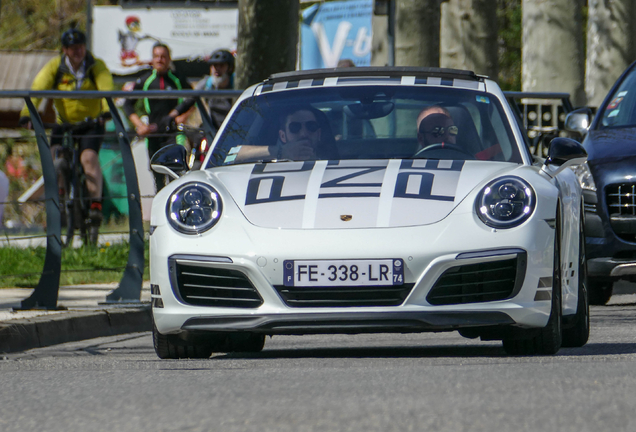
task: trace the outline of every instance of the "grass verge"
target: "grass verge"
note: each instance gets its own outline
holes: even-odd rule
[[[124,269],[128,260],[129,246],[128,242],[123,242],[99,247],[91,246],[84,246],[76,249],[66,248],[62,250],[60,285],[66,285],[119,282],[123,274]],[[39,282],[44,265],[46,251],[45,247],[27,248],[4,247],[0,249],[0,288],[17,287],[34,288]],[[145,257],[144,280],[149,280],[149,243],[145,242]]]

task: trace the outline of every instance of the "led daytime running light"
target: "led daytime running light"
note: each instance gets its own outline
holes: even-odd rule
[[[166,210],[168,219],[171,225],[178,231],[187,234],[199,234],[209,229],[217,223],[220,217],[222,209],[222,203],[219,195],[217,191],[209,185],[202,183],[189,183],[180,187],[173,192],[168,201]]]
[[[497,228],[511,228],[519,225],[529,218],[534,210],[536,201],[534,191],[523,179],[511,176],[497,179],[485,186],[479,194],[476,201],[476,211],[479,217],[486,225]]]

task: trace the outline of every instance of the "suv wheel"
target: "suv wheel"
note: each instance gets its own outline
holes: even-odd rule
[[[588,287],[589,303],[592,305],[603,305],[607,304],[611,297],[613,292],[613,283],[611,280],[600,278],[588,278]]]

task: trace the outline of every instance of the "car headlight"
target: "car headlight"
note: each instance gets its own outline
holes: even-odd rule
[[[476,201],[476,211],[479,217],[486,225],[497,228],[511,228],[519,225],[529,218],[534,210],[536,202],[534,191],[527,182],[517,177],[502,177],[491,182],[480,191]]]
[[[187,234],[198,234],[204,232],[209,229],[217,223],[220,217],[222,209],[222,202],[218,193],[215,189],[208,185],[203,183],[187,183],[176,189],[169,197],[166,210],[168,219],[173,228],[178,231]]]
[[[591,171],[587,162],[583,162],[585,163],[578,165],[570,167],[574,172],[581,186],[581,188],[585,190],[596,191],[596,187]]]

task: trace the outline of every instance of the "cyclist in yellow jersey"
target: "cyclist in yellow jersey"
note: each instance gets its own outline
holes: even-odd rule
[[[110,91],[114,88],[112,75],[103,61],[95,57],[86,49],[86,36],[77,29],[70,29],[63,33],[61,40],[62,46],[62,55],[52,59],[39,71],[32,84],[31,90],[52,90],[75,91],[99,90]],[[92,201],[90,213],[91,223],[98,226],[101,222],[102,175],[98,154],[104,136],[103,114],[109,112],[105,99],[74,99],[70,98],[53,99],[58,123],[77,123],[89,119],[99,120],[92,127],[83,132],[80,144],[80,160],[86,176],[86,185]],[[57,170],[60,189],[64,188],[64,179],[60,172],[68,169],[64,158],[58,156],[63,134],[61,127],[53,129],[51,136],[51,146]],[[19,124],[30,129],[32,126],[27,107],[22,108]],[[40,99],[34,97],[33,102],[36,107],[39,105]]]

